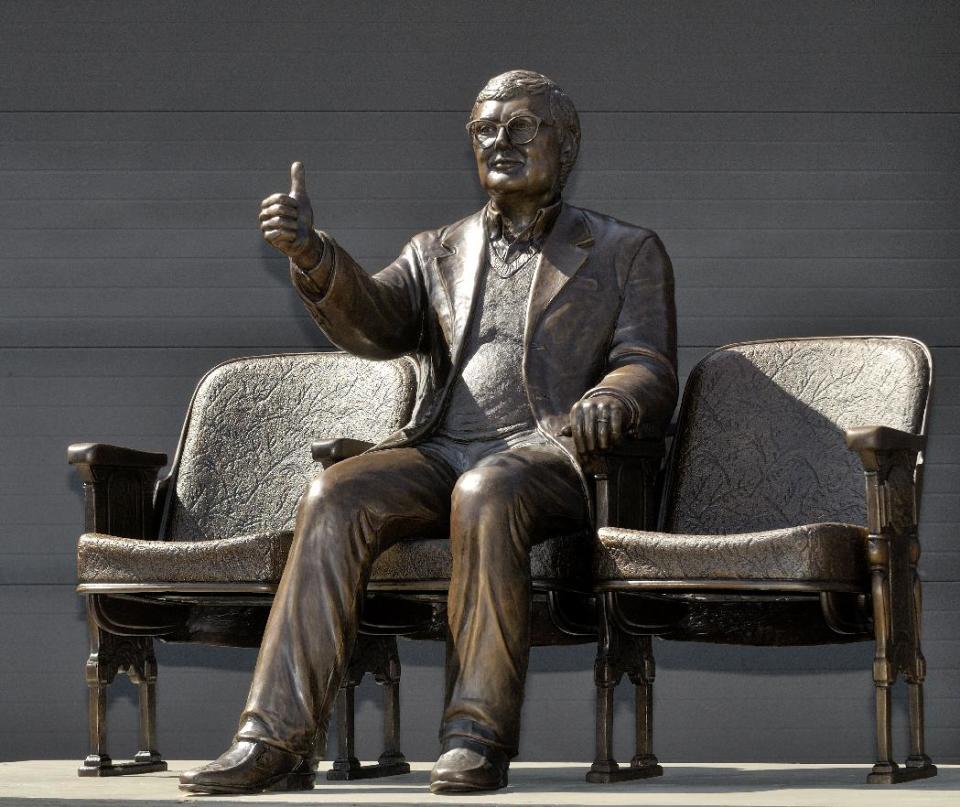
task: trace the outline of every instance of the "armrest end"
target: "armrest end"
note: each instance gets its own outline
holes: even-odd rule
[[[77,443],[69,446],[67,452],[67,462],[73,465],[101,465],[121,467],[151,468],[158,469],[167,464],[168,460],[167,455],[163,453],[148,452],[102,443]]]
[[[68,462],[76,467],[84,487],[84,532],[100,532],[122,537],[152,539],[157,535],[157,522],[155,500],[158,472],[167,462],[166,454],[141,451],[102,443],[82,443],[69,446],[67,453]],[[123,484],[114,484],[118,480]]]
[[[373,447],[374,444],[365,441],[348,438],[337,438],[331,439],[314,441],[311,445],[311,453],[314,461],[322,464],[323,468],[327,468],[340,461],[360,454]]]
[[[911,451],[918,452],[923,450],[926,441],[925,436],[910,433],[890,427],[882,426],[861,426],[846,430],[845,435],[846,444],[850,449],[859,453],[866,451]]]

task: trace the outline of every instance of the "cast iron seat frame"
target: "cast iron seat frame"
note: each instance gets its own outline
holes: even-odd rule
[[[385,404],[392,420],[375,438],[379,439],[408,419],[413,396],[412,361],[368,363],[337,351],[308,354],[288,354],[232,360],[210,370],[196,388],[171,471],[158,483],[158,473],[167,463],[166,455],[101,444],[75,444],[68,449],[68,461],[77,468],[84,487],[85,529],[77,559],[82,572],[77,590],[86,597],[90,646],[86,675],[89,691],[89,724],[91,751],[78,772],[82,776],[106,776],[166,770],[166,765],[156,747],[156,664],[153,639],[231,646],[258,646],[282,565],[282,541],[272,525],[273,534],[243,536],[255,543],[263,538],[263,553],[271,555],[273,574],[261,574],[259,579],[205,581],[184,579],[182,571],[176,580],[153,576],[147,582],[125,573],[105,581],[97,576],[97,564],[117,559],[118,543],[121,566],[127,538],[131,553],[144,549],[165,551],[178,549],[176,536],[171,536],[172,507],[183,506],[178,477],[185,452],[203,453],[191,426],[203,390],[234,365],[275,361],[282,379],[294,375],[299,362],[336,361],[356,364],[355,376],[393,365],[401,378],[399,399]],[[375,564],[356,647],[337,703],[338,751],[328,779],[353,779],[400,774],[410,769],[400,749],[399,663],[395,636],[440,640],[447,637],[445,610],[446,579],[419,580],[379,578]],[[655,484],[664,451],[662,439],[638,439],[590,463],[597,491],[597,524],[649,527]],[[583,535],[584,561],[576,579],[534,579],[533,645],[580,643],[596,641],[596,619],[589,575],[592,541]],[[131,761],[114,762],[107,750],[106,689],[121,671],[138,685],[140,750]],[[359,453],[372,445],[346,418],[318,431],[306,425],[298,443],[294,441],[294,477],[311,459],[325,467]],[[355,754],[354,691],[366,672],[372,674],[384,693],[384,751],[375,765],[361,766]],[[290,530],[293,517],[293,506],[278,515],[282,529]],[[347,380],[339,385],[356,398],[358,385]],[[424,540],[394,545],[388,552],[401,552]],[[235,385],[219,395],[227,400],[238,394]],[[629,486],[631,493],[618,500],[619,486]],[[190,550],[214,548],[213,541],[203,547],[191,542]],[[205,491],[187,493],[204,498]],[[305,405],[294,395],[295,406]]]
[[[932,362],[925,344],[902,337],[834,337],[738,343],[714,350],[695,367],[688,381],[670,454],[658,533],[601,527],[594,571],[600,618],[597,669],[597,757],[587,781],[609,782],[660,774],[652,751],[654,662],[650,637],[746,644],[785,645],[875,640],[873,672],[876,696],[877,760],[866,781],[886,785],[937,775],[924,747],[923,683],[927,669],[920,649],[921,583],[917,571],[920,549],[917,529]],[[805,441],[818,442],[812,423],[825,430],[835,454],[856,453],[862,468],[866,496],[850,506],[864,515],[818,511],[817,496],[799,486],[794,495],[809,497],[807,528],[774,529],[788,524],[763,525],[769,534],[732,525],[726,535],[723,518],[705,517],[712,529],[676,528],[701,498],[722,499],[723,485],[712,487],[705,473],[689,484],[681,477],[691,465],[712,451],[718,467],[728,458],[721,447],[700,445],[698,436],[708,421],[711,428],[733,428],[716,396],[746,384],[735,369],[779,350],[789,364],[826,368],[791,381],[790,373],[760,365],[747,371],[796,397],[797,407],[826,410],[797,417]],[[628,768],[619,767],[612,754],[613,692],[625,673],[636,686],[637,754]],[[900,673],[906,679],[909,697],[910,751],[904,768],[892,760],[891,689]],[[738,555],[717,562],[714,570],[692,561],[684,542],[700,549],[735,547]],[[790,563],[828,568],[820,580],[789,574]],[[755,574],[743,569],[765,545],[783,553],[778,564],[759,554]],[[739,412],[744,422],[772,426],[762,413]],[[850,399],[835,410],[820,397],[833,393]],[[792,537],[799,553],[804,538],[807,559],[793,558],[785,537]],[[858,414],[858,395],[877,417],[863,421]],[[760,486],[750,492],[759,508],[768,500]],[[833,553],[816,560],[814,548],[828,547],[834,541]],[[723,373],[734,377],[729,386],[710,384]],[[750,444],[749,427],[738,438],[744,451]],[[696,574],[677,573],[678,557]],[[795,424],[786,416],[776,425],[787,430]],[[858,463],[848,454],[852,480]],[[857,542],[853,556],[843,537]],[[874,366],[856,365],[865,356]],[[786,497],[768,496],[780,506]],[[917,389],[900,395],[910,383]]]

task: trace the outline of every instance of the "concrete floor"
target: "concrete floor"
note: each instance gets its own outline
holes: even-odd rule
[[[891,787],[865,786],[866,766],[739,764],[667,764],[663,778],[601,787],[583,782],[586,766],[580,763],[515,763],[510,770],[510,787],[497,793],[473,796],[432,796],[427,790],[430,763],[414,763],[411,775],[354,783],[319,782],[313,792],[236,797],[191,797],[177,790],[177,773],[198,763],[172,760],[168,773],[97,779],[76,777],[76,762],[45,760],[0,763],[0,805],[87,807],[150,807],[192,801],[207,807],[245,803],[264,805],[296,804],[353,805],[431,805],[437,807],[460,805],[617,805],[680,807],[877,807],[888,805],[900,807],[956,807],[960,802],[960,766],[942,766],[936,778]]]

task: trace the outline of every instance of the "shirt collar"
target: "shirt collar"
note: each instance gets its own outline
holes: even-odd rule
[[[493,200],[489,201],[485,209],[485,221],[488,238],[492,241],[504,239],[514,244],[519,242],[534,243],[541,243],[549,233],[559,214],[562,203],[559,198],[556,201],[538,210],[532,222],[512,239],[507,236],[502,215]]]

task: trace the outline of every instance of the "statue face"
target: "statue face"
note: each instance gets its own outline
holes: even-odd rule
[[[512,143],[505,129],[501,129],[495,142],[487,148],[482,147],[475,139],[471,138],[481,184],[485,191],[494,198],[499,196],[544,197],[547,202],[559,189],[561,130],[551,124],[548,103],[544,96],[521,96],[504,101],[492,100],[484,101],[475,111],[474,118],[505,123],[517,115],[531,113],[543,121],[534,139],[525,145]]]

